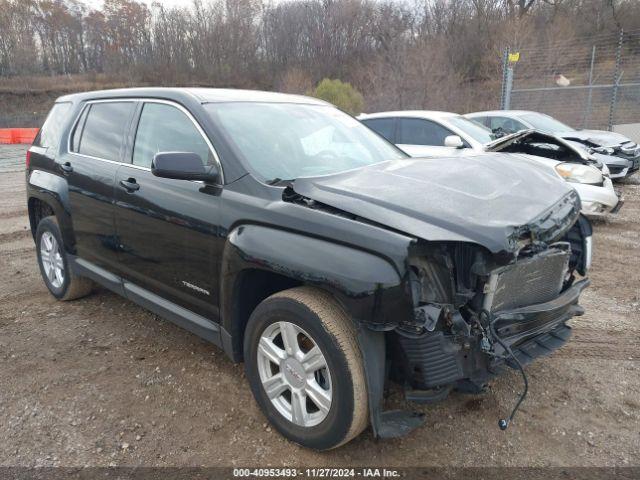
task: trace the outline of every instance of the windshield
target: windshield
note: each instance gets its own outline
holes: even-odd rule
[[[475,140],[483,144],[489,143],[495,139],[492,133],[489,129],[478,123],[461,116],[457,116],[447,119],[454,127],[456,127]]]
[[[352,117],[331,106],[283,103],[231,102],[206,104],[206,109],[235,149],[246,161],[250,170],[264,181],[290,180],[300,177],[330,174],[393,159],[406,158],[404,153]]]
[[[558,132],[575,131],[573,128],[547,115],[537,113],[523,114],[521,118],[531,125],[536,129],[548,132]]]

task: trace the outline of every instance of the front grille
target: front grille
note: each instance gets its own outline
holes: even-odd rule
[[[547,302],[556,298],[560,293],[567,270],[570,256],[570,251],[552,248],[534,256],[495,270],[491,274],[484,291],[485,295],[483,308],[492,313]]]

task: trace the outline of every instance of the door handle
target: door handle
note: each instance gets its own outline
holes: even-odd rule
[[[118,183],[129,193],[132,193],[138,190],[139,190],[140,186],[136,181],[134,178],[130,178],[126,180],[122,180]]]
[[[73,168],[70,162],[65,162],[65,163],[60,165],[61,170],[62,168],[63,173],[67,174],[73,172]]]

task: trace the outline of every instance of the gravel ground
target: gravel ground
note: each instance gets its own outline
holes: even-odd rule
[[[499,431],[496,420],[509,412],[522,385],[515,371],[494,381],[488,393],[480,396],[453,394],[447,401],[431,406],[408,406],[426,414],[426,425],[401,440],[376,441],[368,431],[344,447],[324,453],[305,450],[285,440],[266,424],[252,397],[241,365],[234,365],[218,349],[104,289],[84,299],[66,303],[58,302],[47,292],[37,269],[34,245],[28,229],[23,168],[25,147],[1,146],[0,155],[0,366],[0,466],[318,466],[379,465],[403,467],[423,466],[640,466],[640,259],[640,179],[636,176],[623,185],[627,203],[615,218],[595,224],[595,248],[591,287],[582,295],[587,314],[573,321],[574,337],[561,351],[528,367],[530,394],[508,432]],[[400,392],[395,391],[389,402],[403,404]]]

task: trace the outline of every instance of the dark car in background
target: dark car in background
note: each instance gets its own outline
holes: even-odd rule
[[[453,389],[477,393],[505,367],[518,368],[564,345],[571,333],[567,321],[583,312],[577,301],[589,281],[586,277],[591,255],[591,229],[580,213],[580,200],[573,189],[555,176],[497,153],[481,162],[465,158],[425,161],[411,158],[353,118],[326,103],[306,97],[239,90],[145,88],[81,93],[59,97],[28,154],[26,175],[29,216],[42,277],[52,295],[64,301],[88,295],[96,282],[221,347],[234,362],[243,361],[251,389],[264,414],[284,436],[309,448],[330,449],[351,440],[370,424],[377,437],[402,436],[421,422],[408,412],[383,411],[383,391],[388,377],[404,385],[408,399],[423,403],[444,398]]]

